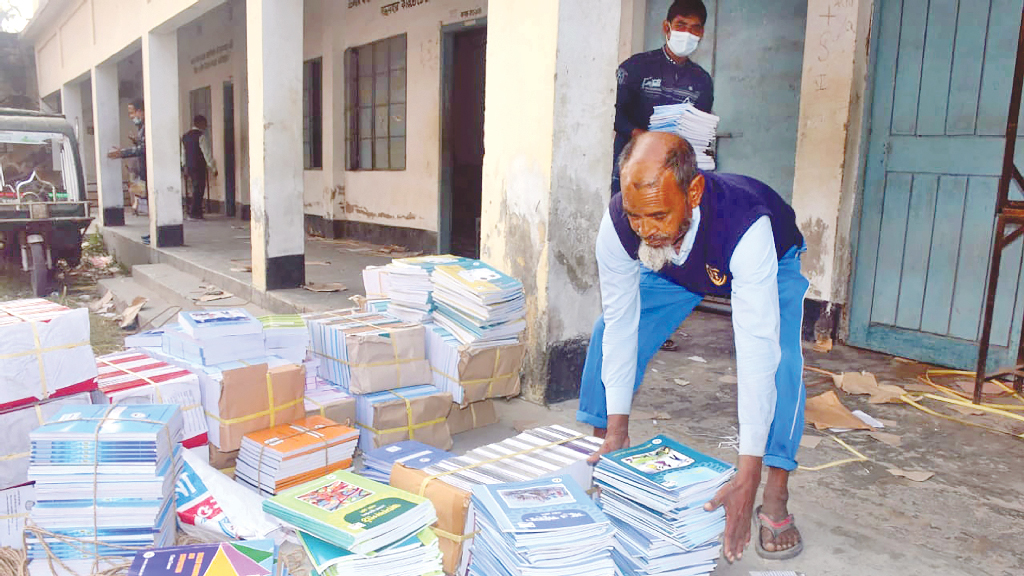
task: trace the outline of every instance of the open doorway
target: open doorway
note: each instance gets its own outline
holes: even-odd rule
[[[441,166],[442,170],[440,206],[439,251],[475,258],[479,257],[480,239],[479,226],[482,202],[482,174],[484,150],[483,146],[486,37],[485,20],[477,20],[443,28],[442,81],[442,119]]]
[[[210,85],[190,91],[189,95],[190,107],[190,111],[188,122],[190,127],[194,125],[194,118],[201,115],[207,119],[208,125],[205,135],[212,151],[214,145],[209,128],[210,123],[213,121],[212,116],[212,93]],[[187,202],[186,206],[191,205],[191,195],[195,192],[195,188],[188,177],[185,177]],[[205,197],[203,203],[203,212],[210,213],[211,209],[209,198],[210,185],[208,181],[204,191]]]

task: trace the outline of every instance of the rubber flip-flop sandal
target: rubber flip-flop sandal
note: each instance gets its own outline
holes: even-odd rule
[[[768,551],[763,548],[761,533],[761,528],[766,528],[771,532],[773,539],[777,540],[781,534],[795,527],[795,521],[792,513],[778,523],[761,512],[761,505],[755,511],[754,523],[758,533],[755,539],[755,549],[757,554],[764,559],[777,560],[783,560],[792,558],[800,554],[803,549],[803,539],[801,533],[801,538],[796,545],[788,549],[776,551]]]
[[[660,350],[667,351],[674,351],[678,350],[678,345],[672,339],[668,339],[660,346]]]

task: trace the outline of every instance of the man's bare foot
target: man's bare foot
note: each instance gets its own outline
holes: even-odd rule
[[[802,543],[801,535],[790,515],[788,509],[788,490],[785,480],[788,480],[788,473],[779,469],[769,468],[769,476],[763,495],[763,503],[759,510],[760,514],[766,517],[768,521],[761,519],[760,539],[763,550],[767,552],[781,552],[793,549]],[[784,479],[778,477],[784,475]]]

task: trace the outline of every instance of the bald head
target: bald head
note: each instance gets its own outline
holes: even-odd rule
[[[699,205],[704,189],[704,177],[697,172],[694,152],[689,143],[677,135],[663,132],[646,132],[634,138],[623,151],[619,159],[623,208],[632,228],[647,247],[660,250],[676,248],[689,228],[694,206]]]

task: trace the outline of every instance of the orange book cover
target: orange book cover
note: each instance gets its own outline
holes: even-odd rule
[[[245,436],[260,445],[267,451],[274,451],[280,454],[282,461],[313,453],[357,437],[357,431],[349,426],[342,425],[322,416],[316,415],[301,419],[289,424],[280,425],[263,430],[246,434]]]

